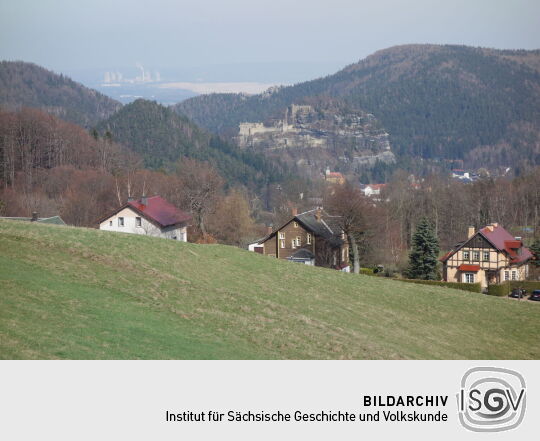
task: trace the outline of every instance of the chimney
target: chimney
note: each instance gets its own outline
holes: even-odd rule
[[[297,208],[296,206],[295,206],[291,208],[291,212],[292,216],[297,216],[298,213]]]
[[[273,232],[273,228],[272,225],[268,225],[267,228],[267,235],[269,235]]]
[[[145,206],[147,205],[147,196],[143,194],[141,200],[141,204]]]
[[[318,222],[320,222],[322,217],[322,207],[317,207],[315,214],[315,217]]]
[[[473,235],[474,237],[475,231],[475,227],[473,226],[469,226],[467,232],[467,237],[468,239],[472,237]]]
[[[32,222],[36,222],[38,219],[38,214],[35,210],[33,213],[32,211],[32,216],[31,220]]]

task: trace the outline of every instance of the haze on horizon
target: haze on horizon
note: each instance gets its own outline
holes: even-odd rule
[[[335,0],[331,2],[274,0],[185,1],[161,0],[146,2],[131,0],[95,0],[91,2],[75,0],[1,0],[0,5],[0,59],[30,61],[59,72],[67,73],[88,70],[106,70],[132,66],[139,62],[150,68],[189,73],[194,77],[209,74],[200,81],[228,81],[293,82],[331,73],[378,50],[395,45],[413,43],[458,44],[499,48],[526,49],[540,48],[540,2],[528,0],[487,0],[469,1],[410,0],[406,2],[395,0]]]

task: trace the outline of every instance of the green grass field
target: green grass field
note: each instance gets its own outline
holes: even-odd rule
[[[0,220],[0,358],[5,359],[500,359],[540,359],[540,305],[437,287],[410,284],[373,277],[348,274],[281,261],[227,246],[190,244],[141,236]]]

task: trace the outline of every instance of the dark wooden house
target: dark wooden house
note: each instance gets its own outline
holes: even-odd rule
[[[293,214],[292,218],[262,239],[259,243],[262,248],[262,253],[272,257],[312,265],[333,268],[349,272],[349,254],[348,245],[340,225],[340,217],[332,216],[319,208],[299,214]]]

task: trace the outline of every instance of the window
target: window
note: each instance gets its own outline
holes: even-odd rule
[[[280,240],[280,248],[284,249],[285,247],[285,240],[281,239],[283,240]]]
[[[296,222],[294,222],[294,227],[297,228],[298,227],[298,223]]]
[[[480,261],[480,252],[478,251],[473,251],[472,256],[473,254],[473,261]]]
[[[489,263],[490,257],[490,252],[488,251],[484,251],[483,254],[483,261],[488,261]]]
[[[285,238],[285,233],[281,233],[280,231],[279,235],[279,239],[281,240],[284,240]]]
[[[111,219],[109,222],[109,226],[112,226],[113,225],[113,221]]]
[[[346,261],[346,249],[344,248],[342,248],[342,252],[341,261],[344,262]]]
[[[296,246],[299,247],[301,246],[301,238],[302,237],[298,236],[296,238]]]
[[[311,234],[308,233],[307,236],[307,244],[311,244],[312,242],[312,238]]]
[[[505,281],[509,280],[509,271],[505,271],[504,274],[504,279]]]
[[[469,251],[463,251],[463,259],[465,260],[469,260]]]
[[[136,227],[141,227],[142,224],[141,217],[136,217],[135,220]]]
[[[516,271],[512,271],[512,280],[517,280],[517,273]]]
[[[465,283],[474,283],[474,273],[465,273]]]
[[[118,217],[118,225],[119,227],[123,227],[124,225],[124,217]]]
[[[292,239],[291,242],[291,247],[294,248],[295,248],[295,239]]]

